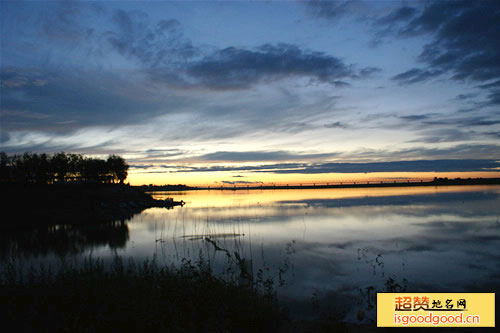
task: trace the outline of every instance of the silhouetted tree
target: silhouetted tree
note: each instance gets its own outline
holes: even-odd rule
[[[51,163],[49,158],[47,154],[44,153],[40,155],[34,154],[33,157],[33,162],[35,169],[35,182],[39,184],[44,184],[48,183],[52,181],[52,175],[53,175]]]
[[[68,154],[69,173],[74,181],[75,180],[81,179],[82,173],[83,162],[84,158],[81,154]]]
[[[69,160],[69,158],[63,151],[52,156],[51,160],[51,164],[56,177],[59,182],[64,182],[65,180],[66,175],[69,171],[70,167]]]
[[[28,183],[33,182],[34,178],[34,169],[35,167],[33,162],[31,153],[26,152],[22,156],[18,156],[15,160],[16,166],[17,167],[16,178],[22,182]]]
[[[105,161],[100,159],[92,158],[87,158],[82,161],[82,169],[81,171],[83,179],[89,181],[97,182],[105,180],[107,173],[107,166]]]
[[[113,181],[116,180],[123,184],[124,180],[127,178],[129,165],[128,167],[128,165],[122,157],[114,155],[110,155],[107,160],[108,167],[113,177]]]
[[[67,154],[63,152],[57,153],[51,156],[46,154],[26,153],[19,155],[9,156],[3,152],[0,155],[0,181],[5,182],[30,183],[37,183],[44,184],[51,183],[55,180],[62,182],[69,180],[104,182],[118,182],[123,183],[127,176],[128,172],[128,165],[122,157],[115,155],[110,155],[107,160],[85,157],[79,154]]]
[[[12,178],[10,174],[9,160],[10,160],[8,156],[5,152],[0,152],[0,181],[7,181]]]

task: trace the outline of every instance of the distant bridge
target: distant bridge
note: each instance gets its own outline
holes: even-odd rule
[[[257,189],[299,189],[332,188],[357,187],[382,187],[405,186],[417,184],[429,183],[433,181],[433,178],[420,178],[416,179],[369,179],[334,181],[300,182],[266,182],[238,183],[240,182],[228,183],[204,184],[195,186],[196,189],[232,190]]]
[[[311,189],[334,188],[360,188],[383,187],[429,186],[475,185],[500,185],[500,178],[484,178],[464,179],[458,178],[454,179],[442,178],[422,178],[400,179],[366,179],[358,180],[319,182],[287,183],[240,183],[236,182],[232,183],[205,184],[194,186],[179,185],[147,186],[140,187],[147,191],[173,191],[196,190],[262,190],[295,189]]]

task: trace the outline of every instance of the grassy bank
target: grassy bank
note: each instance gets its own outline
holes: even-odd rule
[[[84,264],[77,267],[64,265],[55,271],[47,269],[32,269],[26,274],[20,274],[15,264],[9,264],[2,270],[0,286],[0,317],[3,323],[8,323],[19,331],[68,331],[77,332],[132,331],[197,332],[251,332],[276,331],[284,319],[278,308],[276,297],[272,292],[259,293],[255,286],[241,285],[235,282],[228,282],[213,275],[209,267],[201,264],[194,265],[187,261],[179,269],[160,267],[152,260],[137,264],[130,262],[126,264],[119,258],[115,258],[111,265],[105,266],[99,261],[87,259]]]
[[[114,184],[84,183],[80,184],[55,184],[47,185],[25,184],[3,184],[2,189],[7,197],[3,203],[8,216],[12,216],[16,219],[3,219],[0,225],[0,229],[12,229],[59,224],[86,224],[112,222],[118,220],[125,220],[149,207],[160,207],[164,205],[163,201],[156,200],[139,189],[124,185]]]

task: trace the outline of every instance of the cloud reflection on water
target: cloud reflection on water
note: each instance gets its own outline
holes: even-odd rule
[[[236,225],[247,232],[247,236],[240,239],[240,247],[247,248],[252,245],[253,250],[246,253],[253,258],[255,267],[265,263],[279,267],[287,243],[295,240],[292,260],[294,269],[285,286],[279,289],[280,295],[289,301],[309,300],[315,291],[320,290],[323,297],[360,297],[358,290],[372,286],[380,290],[384,290],[384,284],[390,277],[402,286],[405,279],[409,291],[498,291],[500,286],[496,277],[500,273],[498,249],[500,244],[500,225],[498,221],[499,210],[500,188],[496,187],[385,189],[354,191],[264,191],[260,193],[210,193],[203,202],[195,202],[195,197],[204,198],[202,193],[185,193],[182,200],[194,202],[181,211],[171,212],[170,219],[177,219],[183,222],[186,229],[198,223],[198,228],[224,229]],[[263,248],[264,257],[259,253]]]
[[[365,307],[367,287],[385,291],[385,283],[390,279],[410,291],[439,291],[500,292],[500,255],[497,250],[500,246],[500,186],[470,186],[465,187],[316,190],[254,191],[197,191],[168,194],[187,203],[186,207],[169,210],[154,208],[146,210],[126,223],[126,243],[113,247],[110,242],[93,243],[84,253],[107,258],[117,253],[123,256],[139,259],[156,256],[163,264],[180,263],[183,257],[197,261],[201,256],[221,272],[228,261],[227,254],[204,240],[205,235],[211,238],[218,247],[252,260],[254,273],[260,268],[265,268],[278,285],[278,270],[288,267],[283,273],[284,285],[277,289],[282,300],[303,311],[310,308],[311,297],[316,294],[321,304],[335,306],[347,300]],[[79,246],[86,239],[78,238]],[[215,237],[218,235],[233,235],[230,237]],[[157,197],[166,196],[160,192]]]

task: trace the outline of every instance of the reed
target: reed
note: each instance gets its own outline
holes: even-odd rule
[[[218,332],[241,331],[245,332],[277,330],[284,318],[273,292],[261,293],[251,284],[244,284],[217,277],[206,262],[202,260],[194,262],[185,258],[179,267],[160,266],[155,259],[137,263],[131,259],[126,262],[119,256],[115,256],[110,264],[104,264],[103,260],[87,257],[81,264],[65,263],[56,268],[50,267],[31,268],[23,273],[14,260],[2,267],[0,283],[0,318],[6,323],[20,331],[71,331],[80,332],[112,330],[127,331],[158,331],[177,332],[191,331]]]

